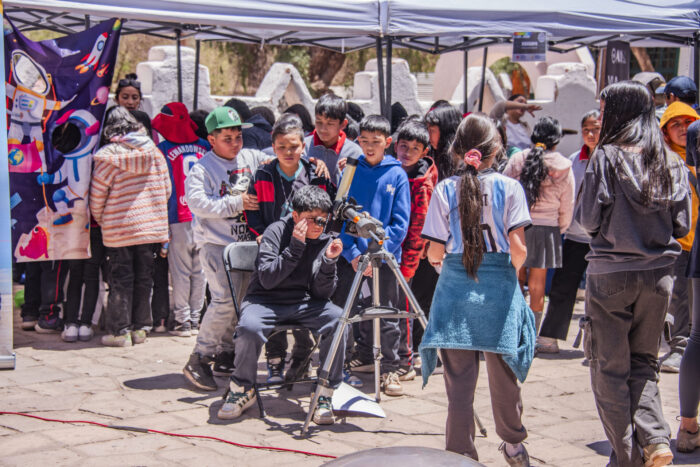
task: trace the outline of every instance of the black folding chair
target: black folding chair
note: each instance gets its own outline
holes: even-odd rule
[[[223,258],[224,265],[237,319],[240,320],[240,308],[231,277],[231,272],[252,273],[255,269],[255,262],[258,250],[258,245],[256,241],[247,241],[245,242],[235,242],[230,244],[224,249]],[[316,383],[317,377],[303,377],[308,367],[312,356],[319,344],[320,339],[314,335],[314,345],[311,351],[290,382],[286,381],[282,383],[255,383],[253,387],[255,394],[261,418],[266,417],[260,392],[286,388],[290,392],[295,384]],[[268,338],[279,333],[285,333],[298,330],[308,331],[308,328],[299,325],[289,324],[276,325]],[[224,400],[228,393],[228,389],[224,395]]]

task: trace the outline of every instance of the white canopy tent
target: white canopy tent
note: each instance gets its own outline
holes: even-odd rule
[[[562,52],[585,46],[597,46],[611,39],[622,39],[646,45],[657,44],[693,45],[695,49],[695,81],[700,82],[700,0],[559,0],[555,2],[544,0],[501,0],[489,3],[470,0],[341,0],[167,0],[5,0],[2,5],[5,15],[22,31],[45,29],[63,33],[72,33],[89,27],[91,23],[114,17],[127,19],[121,34],[142,33],[176,40],[179,45],[182,38],[193,37],[198,40],[224,40],[259,44],[308,45],[324,47],[343,52],[372,47],[377,49],[381,108],[388,116],[391,105],[391,59],[393,47],[407,47],[435,54],[482,47],[510,41],[512,32],[547,32],[550,50]],[[2,354],[9,333],[11,350],[11,330],[4,329],[8,319],[0,319],[0,367],[9,366]],[[10,245],[9,232],[1,231],[0,244]],[[9,205],[7,190],[0,190],[0,204]],[[0,167],[0,180],[7,180],[7,165]],[[0,225],[9,225],[9,214],[5,220]]]

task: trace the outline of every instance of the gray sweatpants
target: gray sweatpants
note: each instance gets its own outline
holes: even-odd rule
[[[667,324],[669,327],[670,340],[668,342],[671,348],[671,352],[683,353],[687,345],[690,332],[690,311],[692,308],[692,289],[690,286],[690,279],[687,278],[686,271],[690,258],[690,252],[682,250],[675,263],[673,269],[673,273],[675,278],[670,306],[666,318]]]
[[[600,419],[613,450],[609,465],[613,467],[643,466],[641,449],[650,444],[669,443],[671,429],[664,419],[658,384],[658,354],[665,316],[669,306],[673,285],[673,267],[652,270],[619,272],[603,274],[588,274],[587,281],[584,326],[585,331],[584,351],[590,362],[591,383]]]
[[[168,256],[168,265],[172,280],[174,315],[176,322],[181,323],[188,321],[199,324],[200,311],[203,305],[205,292],[205,280],[200,259],[200,251],[194,242],[191,222],[170,224],[170,244]]]
[[[444,368],[444,375],[448,404],[448,413],[446,427],[446,450],[466,455],[478,461],[478,455],[474,444],[475,428],[473,404],[480,364],[478,351],[454,349],[441,349],[440,353]],[[492,409],[497,433],[502,440],[512,444],[518,444],[527,437],[527,432],[521,422],[522,410],[521,391],[515,375],[499,354],[484,352],[488,373],[488,378]]]
[[[223,262],[223,256],[224,246],[208,243],[203,245],[200,251],[200,257],[212,299],[208,307],[201,324],[194,352],[204,356],[214,356],[221,351],[234,351],[233,335],[237,321],[236,316]],[[241,303],[249,282],[250,274],[232,272],[231,277],[239,304]]]

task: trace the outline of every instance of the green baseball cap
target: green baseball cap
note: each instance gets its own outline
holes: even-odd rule
[[[233,108],[226,106],[216,107],[206,118],[205,125],[208,133],[212,133],[214,130],[233,127],[249,128],[253,126],[253,124],[242,122],[239,115]]]

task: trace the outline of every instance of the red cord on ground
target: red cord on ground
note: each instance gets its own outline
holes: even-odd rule
[[[336,456],[292,449],[266,446],[247,445],[211,436],[201,435],[192,435],[167,432],[146,428],[110,425],[92,421],[80,420],[70,420],[52,419],[26,413],[16,412],[0,411],[0,415],[14,415],[37,419],[44,421],[71,424],[77,423],[93,425],[106,428],[148,433],[154,433],[169,436],[187,438],[208,439],[221,442],[243,448],[268,450],[282,452],[287,452],[325,458],[335,459]]]

